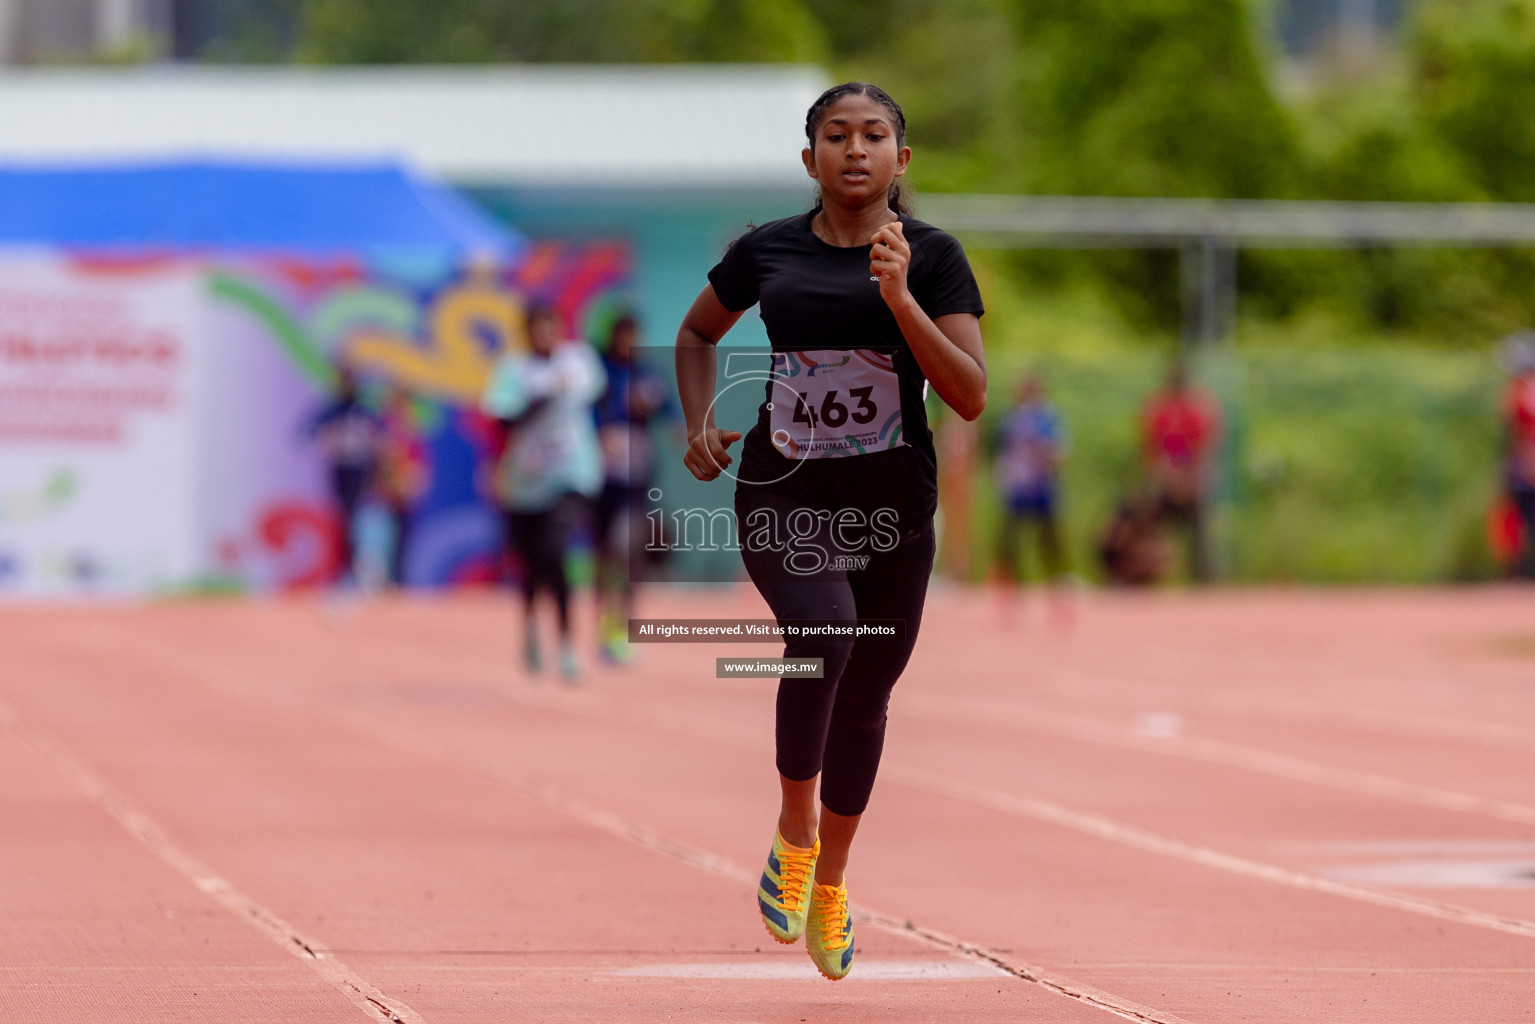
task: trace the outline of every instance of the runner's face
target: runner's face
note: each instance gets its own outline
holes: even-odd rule
[[[624,327],[614,332],[611,343],[610,354],[612,358],[621,362],[626,362],[631,358],[633,347],[635,330],[631,327]]]
[[[530,347],[533,353],[539,356],[547,356],[552,353],[559,340],[559,324],[555,317],[547,315],[541,315],[533,318],[528,325]]]
[[[894,179],[904,174],[911,155],[909,148],[897,146],[893,114],[884,106],[865,95],[850,95],[839,100],[824,113],[817,128],[814,148],[804,150],[803,159],[810,176],[819,181],[824,196],[843,205],[856,206],[867,202],[884,200]]]

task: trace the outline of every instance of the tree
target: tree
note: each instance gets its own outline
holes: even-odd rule
[[[1255,41],[1251,13],[1245,0],[1015,0],[1021,71],[1013,101],[1027,142],[1027,157],[1015,181],[1018,188],[1049,193],[1151,196],[1273,197],[1298,191],[1300,156],[1293,125],[1269,86]]]
[[[1535,201],[1535,121],[1530,117],[1535,101],[1535,0],[1425,0],[1416,14],[1409,44],[1411,76],[1422,115],[1434,133],[1457,154],[1471,179],[1491,197],[1507,201]]]
[[[309,0],[304,9],[298,53],[302,59],[323,63],[548,62],[650,62],[711,61],[819,62],[830,56],[819,23],[798,0],[521,0]]]

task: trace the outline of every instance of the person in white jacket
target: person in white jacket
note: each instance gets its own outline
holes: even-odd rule
[[[494,491],[505,515],[508,547],[521,558],[525,624],[525,655],[530,673],[543,669],[534,612],[538,591],[547,589],[555,601],[560,642],[559,669],[566,680],[573,683],[581,671],[571,636],[566,556],[571,530],[586,518],[590,500],[600,491],[604,474],[591,406],[605,389],[605,373],[593,348],[581,339],[562,340],[561,317],[552,306],[534,305],[527,316],[528,350],[505,353],[494,367],[482,398],[482,409],[506,429],[506,443],[494,470]]]

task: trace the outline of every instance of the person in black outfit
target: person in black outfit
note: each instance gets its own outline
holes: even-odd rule
[[[936,454],[923,403],[929,384],[960,416],[973,421],[985,407],[986,375],[979,324],[983,303],[963,250],[954,238],[904,212],[898,183],[910,160],[902,111],[884,90],[852,82],[824,93],[807,114],[804,165],[821,192],[814,210],[749,230],[730,247],[688,313],[677,337],[678,381],[690,442],[684,463],[698,480],[714,480],[724,471],[737,478],[735,501],[745,567],[777,618],[849,624],[870,619],[905,620],[899,644],[835,636],[789,640],[784,656],[823,658],[823,679],[783,678],[778,688],[776,743],[782,795],[778,831],[758,895],[763,920],[776,939],[788,942],[802,934],[821,973],[834,980],[847,974],[853,953],[844,879],[850,844],[871,793],[883,745],[888,700],[915,644],[935,549]],[[728,448],[743,435],[712,422],[717,341],[756,303],[773,348],[771,379],[735,470]]]
[[[599,616],[599,643],[602,656],[613,664],[628,662],[627,621],[633,615],[635,558],[644,558],[644,509],[655,471],[655,449],[651,424],[664,418],[679,435],[678,413],[669,382],[640,359],[635,350],[639,327],[637,318],[626,312],[613,323],[602,359],[608,389],[593,406],[603,458],[604,481],[594,505],[595,587]]]
[[[318,443],[327,463],[328,475],[338,520],[339,551],[337,579],[355,578],[355,549],[356,513],[376,474],[382,439],[382,420],[360,400],[355,377],[347,368],[337,370],[334,396],[309,422],[306,433]]]

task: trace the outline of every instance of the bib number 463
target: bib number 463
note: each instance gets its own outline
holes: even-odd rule
[[[843,403],[837,400],[838,390],[829,390],[824,394],[819,410],[812,405],[807,392],[800,392],[792,420],[797,423],[804,423],[813,427],[824,426],[835,428],[843,426],[850,417],[856,424],[867,425],[878,416],[878,405],[871,399],[872,385],[849,389],[848,396],[856,401],[856,407],[851,410]]]

